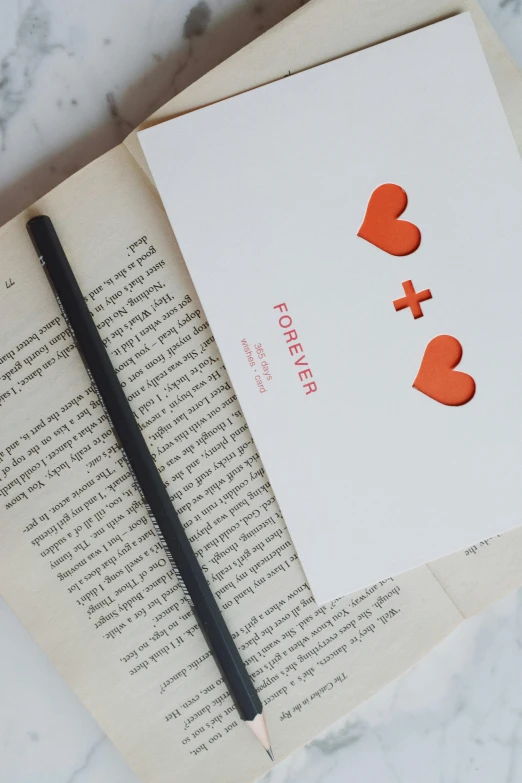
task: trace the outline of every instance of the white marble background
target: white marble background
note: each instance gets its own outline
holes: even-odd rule
[[[77,0],[0,0],[0,225],[81,166],[119,142],[138,123],[180,89],[300,5],[298,0]],[[521,590],[464,625],[410,672],[282,764],[264,779],[263,783],[506,783],[522,783],[522,594]],[[0,600],[0,783],[138,783],[123,761],[6,606]],[[522,0],[483,0],[484,9],[522,67]]]

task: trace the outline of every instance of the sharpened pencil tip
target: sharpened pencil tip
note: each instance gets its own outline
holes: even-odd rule
[[[273,761],[273,756],[264,717],[262,713],[258,713],[252,721],[246,721],[246,723],[272,759]]]

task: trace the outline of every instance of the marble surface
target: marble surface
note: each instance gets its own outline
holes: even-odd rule
[[[0,37],[0,225],[73,172],[121,140],[138,123],[173,94],[300,5],[300,0],[90,0],[88,4],[61,0],[0,0],[2,11]],[[263,783],[363,783],[519,783],[522,779],[522,594],[520,590],[465,624],[414,669],[273,770]],[[0,600],[0,782],[13,783],[137,783],[134,775],[7,607]],[[484,0],[483,6],[517,61],[522,65],[522,0]]]

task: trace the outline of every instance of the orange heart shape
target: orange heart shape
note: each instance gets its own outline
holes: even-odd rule
[[[408,198],[406,193],[399,185],[388,183],[377,187],[370,197],[364,220],[357,235],[391,255],[404,256],[412,253],[419,247],[421,240],[421,233],[417,226],[410,222],[398,219],[405,209],[408,203]]]
[[[476,385],[474,380],[470,375],[454,369],[459,363],[462,357],[463,351],[461,344],[456,338],[448,335],[439,335],[431,340],[427,346],[416,378],[413,387],[436,401],[449,406],[457,406],[464,405],[472,399],[476,390]]]

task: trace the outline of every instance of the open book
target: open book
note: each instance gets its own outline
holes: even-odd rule
[[[279,760],[409,667],[468,616],[521,582],[522,533],[520,529],[322,607],[315,606],[273,495],[134,135],[82,171],[0,230],[0,270],[3,335],[0,357],[0,406],[3,417],[0,456],[2,519],[0,526],[0,591],[143,782],[162,783],[174,773],[180,782],[209,775],[217,783],[247,783],[269,769],[269,762],[241,722],[166,560],[26,234],[25,222],[36,213],[50,214],[159,468],[263,701],[275,755]],[[199,81],[156,114],[153,121],[200,106],[465,9],[472,12],[517,141],[522,148],[522,103],[516,98],[522,79],[476,7],[437,0],[395,0],[392,6],[382,0],[361,4],[337,0],[314,0],[309,5]]]

